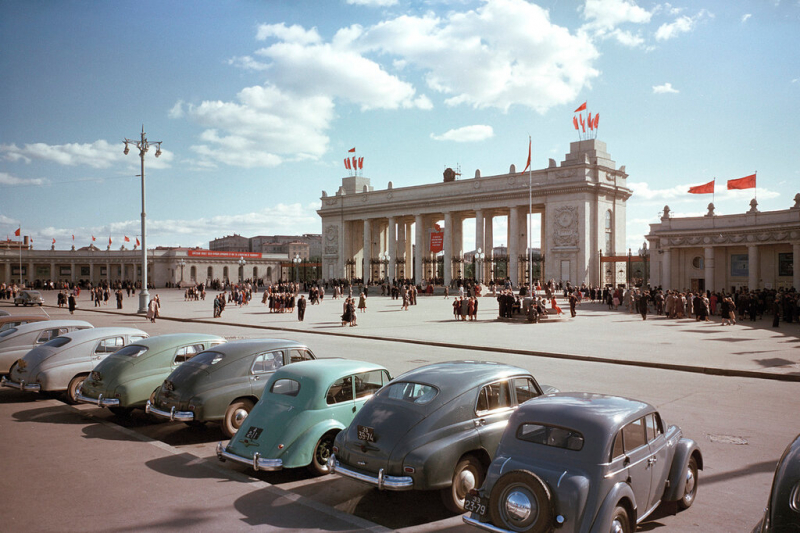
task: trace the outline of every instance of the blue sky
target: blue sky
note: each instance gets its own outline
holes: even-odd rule
[[[747,211],[753,191],[725,191],[725,181],[758,172],[757,200],[761,211],[790,208],[800,188],[800,171],[794,160],[800,129],[796,111],[800,96],[800,0],[647,2],[629,0],[543,1],[505,0],[145,1],[135,2],[0,0],[0,234],[12,235],[19,225],[37,248],[65,249],[88,244],[93,234],[101,244],[139,235],[141,206],[138,151],[123,156],[123,138],[137,139],[143,125],[150,141],[163,141],[161,158],[146,157],[148,246],[208,246],[208,240],[236,232],[245,235],[320,233],[317,209],[322,190],[333,194],[347,174],[341,161],[354,146],[375,189],[439,182],[444,168],[460,166],[465,177],[500,174],[526,165],[528,135],[532,137],[534,169],[547,167],[548,157],[561,161],[577,135],[572,126],[573,110],[586,100],[590,111],[601,114],[598,134],[619,166],[625,165],[634,194],[628,203],[627,247],[637,249],[667,203],[675,216],[704,215],[711,195],[687,195],[687,188],[717,179],[716,212],[723,215]],[[504,224],[495,223],[495,245],[504,244]],[[464,227],[467,251],[475,228]]]

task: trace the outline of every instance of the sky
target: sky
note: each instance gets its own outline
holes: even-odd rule
[[[627,203],[626,248],[639,249],[651,223],[657,223],[666,204],[674,216],[703,216],[713,196],[687,194],[688,188],[716,179],[716,214],[744,213],[755,195],[760,211],[788,209],[800,188],[800,168],[795,162],[800,126],[796,113],[800,96],[800,0],[679,0],[674,3],[626,0],[342,0],[142,1],[137,2],[0,0],[0,236],[29,235],[38,249],[88,246],[93,235],[101,248],[112,238],[113,249],[141,235],[141,161],[135,144],[125,156],[124,139],[162,141],[159,159],[153,146],[145,155],[147,246],[208,246],[208,241],[221,236],[321,233],[317,210],[323,190],[333,195],[348,172],[342,163],[351,147],[364,159],[363,173],[377,190],[441,182],[444,168],[459,168],[465,177],[494,175],[525,167],[530,135],[533,169],[546,168],[550,157],[560,162],[578,136],[572,124],[575,109],[583,103],[601,116],[597,134],[619,166],[625,165],[632,196]],[[757,173],[756,190],[727,191],[726,180]],[[474,222],[464,226],[464,252],[474,248]],[[496,219],[494,245],[505,245],[505,220]],[[539,245],[535,219],[533,246]]]

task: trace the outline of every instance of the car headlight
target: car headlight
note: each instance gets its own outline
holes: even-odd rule
[[[795,484],[790,493],[789,502],[789,507],[794,511],[800,513],[800,481]]]

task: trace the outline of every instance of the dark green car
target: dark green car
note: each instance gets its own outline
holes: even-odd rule
[[[284,365],[317,358],[307,347],[294,341],[281,339],[249,339],[229,342],[203,352],[181,365],[169,375],[155,394],[153,400],[146,403],[146,411],[157,417],[186,422],[190,425],[201,424],[211,421],[221,422],[223,431],[229,438],[234,435],[261,396],[271,374]]]
[[[144,409],[147,401],[153,397],[154,392],[176,367],[202,352],[226,342],[224,338],[215,335],[192,333],[162,335],[145,339],[120,349],[99,363],[84,382],[77,396],[78,402],[105,407],[118,414],[125,414],[135,408]]]

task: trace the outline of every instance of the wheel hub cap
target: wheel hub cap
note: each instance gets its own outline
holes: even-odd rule
[[[687,498],[689,500],[693,497],[693,493],[695,486],[695,477],[693,472],[691,468],[687,470],[686,477],[685,493]]]
[[[243,409],[237,409],[234,414],[233,421],[236,427],[239,427],[242,423],[248,416],[248,412]]]
[[[507,514],[513,521],[524,521],[537,511],[535,503],[525,494],[519,491],[514,491],[507,496],[505,504]]]
[[[459,474],[458,478],[457,489],[459,496],[463,497],[465,494],[474,488],[476,488],[476,479],[475,475],[472,471],[468,470],[464,470]]]

